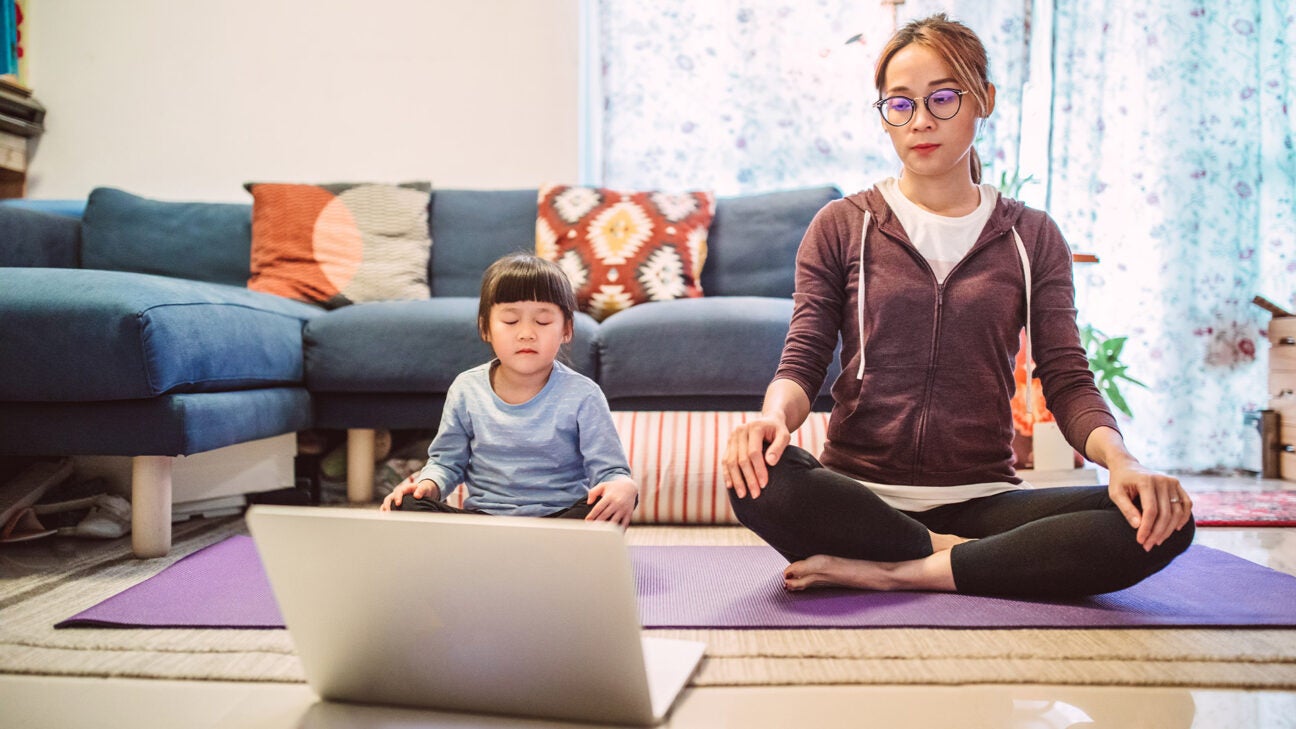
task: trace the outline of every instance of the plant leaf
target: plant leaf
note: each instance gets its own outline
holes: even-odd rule
[[[1132,418],[1133,414],[1125,400],[1119,391],[1115,383],[1111,383],[1106,389],[1106,393],[1111,403],[1127,416]]]
[[[1127,336],[1109,337],[1091,324],[1084,324],[1079,330],[1082,345],[1085,350],[1090,369],[1094,375],[1096,385],[1105,398],[1119,411],[1132,418],[1133,414],[1117,386],[1117,382],[1121,380],[1146,388],[1148,386],[1127,374],[1128,366],[1120,361],[1120,357],[1128,340]]]
[[[1147,385],[1144,383],[1123,373],[1122,372],[1121,377],[1128,382],[1136,385],[1145,389],[1147,388]]]
[[[1121,337],[1115,337],[1107,339],[1105,343],[1105,349],[1107,350],[1109,358],[1113,360],[1118,360],[1125,344],[1128,338],[1123,336]]]

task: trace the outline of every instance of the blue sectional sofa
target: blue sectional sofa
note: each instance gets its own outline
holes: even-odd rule
[[[247,289],[251,240],[251,204],[154,201],[109,188],[98,188],[84,201],[7,201],[0,205],[0,455],[113,455],[133,457],[133,540],[138,556],[156,556],[170,549],[170,459],[313,427],[349,429],[356,462],[363,462],[375,428],[435,428],[447,388],[456,374],[491,357],[475,332],[476,299],[482,270],[500,255],[533,247],[537,191],[435,190],[429,197],[431,299],[415,301],[368,302],[331,310]],[[744,410],[756,408],[778,359],[790,316],[795,251],[813,214],[841,193],[825,187],[719,199],[702,276],[704,298],[641,304],[599,322],[579,313],[569,361],[602,386],[614,410]],[[353,468],[353,498],[363,499],[373,475]]]

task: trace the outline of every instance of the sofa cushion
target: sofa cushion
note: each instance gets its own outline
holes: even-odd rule
[[[237,287],[140,274],[80,269],[0,268],[0,342],[0,401],[91,401],[157,397],[163,393],[220,391],[299,384],[303,376],[301,340],[302,323],[321,312],[318,308]]]
[[[0,455],[107,455],[130,456],[149,455],[170,456],[194,454],[244,442],[311,428],[311,397],[302,387],[273,387],[222,392],[174,393],[154,398],[92,402],[0,402]]]
[[[428,224],[429,182],[412,182],[399,185],[365,183],[309,184],[247,183],[253,199],[250,289],[336,308],[350,303],[428,298],[428,260],[431,243]]]
[[[628,192],[592,187],[552,185],[539,189],[535,237],[537,256],[557,262],[572,282],[580,308],[599,321],[636,304],[702,296],[700,274],[706,259],[708,230],[715,211],[715,196],[708,192],[669,193],[648,191]]]
[[[509,253],[534,252],[536,190],[438,190],[432,192],[430,231],[435,244],[431,250],[429,278],[432,295],[436,297],[475,297],[479,296],[482,274],[491,263]]]
[[[335,310],[309,321],[304,332],[306,382],[311,391],[341,393],[345,392],[442,394],[458,374],[493,358],[491,347],[480,339],[477,327],[478,299],[467,297],[439,297],[420,301],[378,302]],[[568,347],[571,367],[592,378],[595,374],[594,341],[597,324],[587,316],[577,312],[573,341]]]
[[[82,235],[82,264],[83,268],[156,274],[186,279],[245,286],[249,272],[251,207],[247,205],[204,202],[167,202],[149,199],[111,188],[97,188],[90,193],[83,218]]]
[[[795,256],[805,231],[816,213],[829,202],[842,196],[835,186],[720,198],[717,203],[716,214],[710,230],[707,264],[701,275],[702,288],[708,296],[757,296],[790,298],[794,288]]]
[[[709,297],[646,304],[629,309],[601,323],[599,331],[599,382],[609,400],[655,397],[680,397],[762,396],[777,368],[792,313],[792,299],[752,297]],[[830,372],[824,391],[835,374]]]

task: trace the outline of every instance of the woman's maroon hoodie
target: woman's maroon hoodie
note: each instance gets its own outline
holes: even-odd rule
[[[821,462],[836,471],[877,483],[940,486],[1003,481],[1019,483],[1013,468],[1011,399],[1015,389],[1014,361],[1027,317],[1026,281],[1020,250],[1029,261],[1032,353],[1048,405],[1069,442],[1082,452],[1089,433],[1098,426],[1117,427],[1094,383],[1077,331],[1070,251],[1055,223],[1044,213],[1002,196],[973,247],[940,284],[876,188],[827,204],[813,220],[798,250],[793,318],[775,379],[793,380],[812,398],[818,392],[840,335],[843,373],[832,387],[834,405]],[[861,270],[866,278],[862,318],[858,295]],[[861,337],[866,343],[861,363]]]

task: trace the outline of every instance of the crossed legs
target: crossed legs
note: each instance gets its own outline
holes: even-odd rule
[[[1108,498],[1105,487],[1072,487],[1015,491],[921,512],[901,512],[891,507],[858,482],[822,467],[813,456],[801,449],[789,448],[770,473],[770,482],[757,499],[730,497],[738,518],[789,559],[784,586],[794,590],[830,585],[882,590],[907,589],[1041,597],[1067,597],[1121,590],[1160,570],[1192,542],[1192,522],[1149,553],[1137,544],[1134,532]]]

